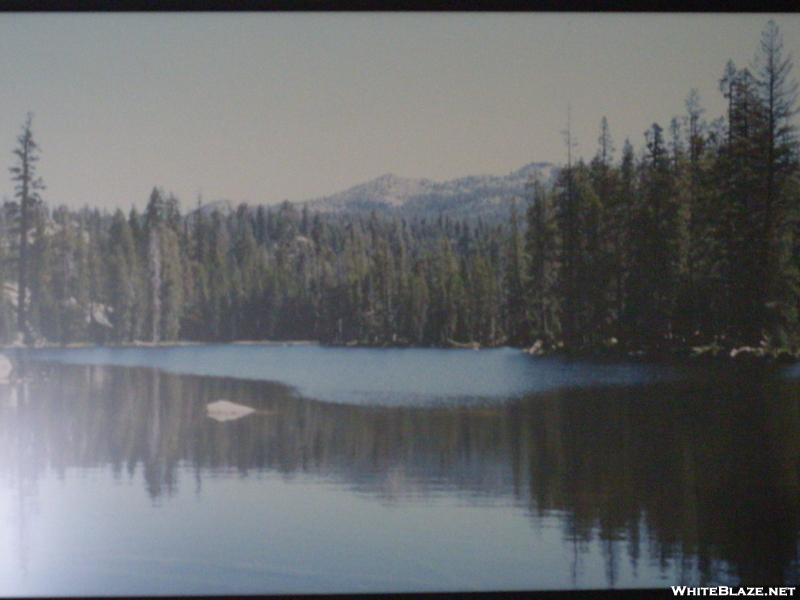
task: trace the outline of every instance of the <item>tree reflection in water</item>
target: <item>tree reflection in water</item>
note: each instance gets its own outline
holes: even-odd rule
[[[217,471],[303,473],[329,478],[389,503],[454,493],[472,503],[509,501],[525,507],[534,523],[553,513],[561,516],[564,542],[575,549],[573,570],[579,571],[581,554],[593,538],[601,540],[607,585],[614,587],[623,549],[634,568],[643,557],[657,557],[663,566],[677,561],[688,583],[700,572],[700,584],[797,585],[800,494],[800,385],[755,368],[711,372],[682,381],[624,388],[563,390],[500,403],[394,407],[331,404],[297,397],[290,389],[277,383],[170,374],[144,368],[28,364],[29,383],[0,386],[0,476],[19,498],[20,556],[25,556],[27,514],[35,508],[36,480],[49,468],[63,476],[67,468],[110,467],[118,478],[143,466],[148,495],[157,503],[177,489],[179,467],[189,465],[199,474]],[[257,410],[245,418],[222,423],[208,417],[206,405],[222,398]]]

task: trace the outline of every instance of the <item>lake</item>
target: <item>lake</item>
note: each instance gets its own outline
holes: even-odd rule
[[[530,357],[515,349],[466,350],[329,348],[312,345],[215,345],[174,347],[8,350],[18,379],[0,386],[0,596],[337,593],[626,588],[683,585],[798,585],[800,518],[800,382],[794,369],[748,364],[675,367]],[[256,410],[241,418],[218,422],[206,408],[221,399]]]

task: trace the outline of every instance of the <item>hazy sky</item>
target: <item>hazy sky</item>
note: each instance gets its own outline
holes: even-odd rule
[[[326,196],[387,173],[442,181],[470,174],[503,175],[533,161],[565,162],[564,134],[569,103],[578,153],[588,160],[595,153],[601,116],[607,116],[618,157],[626,136],[640,149],[644,132],[654,121],[667,128],[672,117],[684,113],[684,102],[691,88],[698,88],[709,119],[723,114],[724,104],[717,86],[728,58],[745,67],[755,54],[764,24],[772,17],[782,30],[786,49],[800,62],[800,15],[666,15],[499,13],[290,13],[10,14],[0,16],[0,162],[0,195],[11,197],[14,189],[7,170],[14,162],[12,151],[28,110],[34,112],[34,134],[42,149],[39,172],[48,187],[43,196],[50,205],[143,208],[154,184],[176,194],[184,210],[195,206],[200,192],[205,202],[222,198],[252,203],[272,203]]]

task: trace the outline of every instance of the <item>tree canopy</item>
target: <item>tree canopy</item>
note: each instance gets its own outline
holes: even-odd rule
[[[0,260],[4,290],[0,305],[0,337],[8,343],[21,333],[28,341],[106,343],[312,339],[335,344],[451,346],[510,345],[569,351],[608,349],[630,352],[751,347],[761,352],[800,351],[800,149],[795,122],[798,86],[778,28],[770,20],[750,66],[739,68],[730,61],[722,70],[718,87],[727,104],[726,114],[709,122],[697,90],[689,91],[684,112],[665,127],[653,122],[639,151],[626,139],[618,159],[609,121],[601,120],[596,155],[589,161],[574,157],[568,128],[566,143],[567,161],[551,187],[533,178],[524,197],[517,198],[509,222],[449,217],[445,209],[438,213],[317,212],[288,202],[272,207],[242,205],[228,212],[203,207],[182,215],[178,199],[155,186],[144,214],[47,207],[38,194],[44,187],[34,168],[39,154],[28,117],[14,153],[17,161],[11,169],[18,202],[6,202],[0,212]]]

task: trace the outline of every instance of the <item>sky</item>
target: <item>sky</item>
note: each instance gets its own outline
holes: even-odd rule
[[[387,13],[1,13],[0,18],[0,195],[10,200],[15,190],[6,167],[14,165],[13,150],[28,112],[33,112],[33,134],[41,149],[38,172],[47,187],[42,196],[50,206],[143,209],[155,185],[176,196],[185,212],[204,202],[222,199],[255,204],[301,201],[330,195],[385,174],[444,181],[468,175],[505,175],[531,162],[565,163],[567,114],[577,154],[589,160],[596,151],[601,117],[607,117],[618,159],[626,137],[638,149],[644,145],[644,131],[656,121],[666,130],[673,116],[684,114],[686,96],[696,87],[709,120],[725,114],[718,83],[729,58],[741,68],[751,63],[767,20],[774,19],[783,34],[785,50],[800,61],[800,14],[783,14]]]

